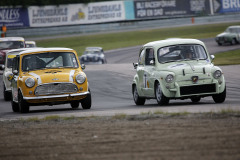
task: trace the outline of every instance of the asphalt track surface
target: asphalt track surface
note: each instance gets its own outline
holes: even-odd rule
[[[147,100],[145,106],[136,106],[132,98],[131,87],[133,77],[136,73],[132,66],[132,62],[137,62],[138,53],[141,46],[136,46],[134,47],[124,48],[108,51],[105,53],[108,63],[103,65],[87,65],[85,71],[87,75],[92,94],[92,108],[89,110],[84,110],[79,107],[79,109],[71,109],[70,104],[50,106],[38,106],[30,107],[30,112],[26,114],[14,113],[12,110],[10,101],[4,101],[2,92],[3,88],[2,75],[0,75],[0,120],[7,119],[25,118],[32,117],[42,117],[51,115],[68,116],[109,116],[119,114],[139,114],[145,112],[163,111],[166,112],[204,112],[219,111],[226,109],[240,110],[240,74],[239,76],[240,65],[225,66],[221,66],[226,80],[227,90],[227,97],[225,102],[221,104],[215,104],[211,97],[204,97],[198,104],[194,104],[189,100],[171,100],[169,106],[158,106],[156,100]],[[240,48],[240,45],[230,46],[232,45],[218,46],[212,37],[209,39],[203,39],[203,40],[207,46],[209,53],[212,54]]]

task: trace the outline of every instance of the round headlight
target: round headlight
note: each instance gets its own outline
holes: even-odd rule
[[[165,79],[167,83],[169,83],[173,82],[174,78],[175,77],[171,74],[167,75],[167,77]]]
[[[27,78],[25,81],[26,86],[30,88],[32,88],[35,84],[35,80],[32,78]]]
[[[213,77],[216,79],[220,78],[222,76],[222,72],[220,70],[216,70],[213,74]]]
[[[76,76],[76,82],[80,84],[84,83],[86,79],[86,75],[83,73],[79,74]]]

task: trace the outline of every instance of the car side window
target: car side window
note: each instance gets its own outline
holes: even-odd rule
[[[15,57],[14,58],[13,60],[12,71],[17,70],[19,73],[19,56]]]
[[[145,50],[143,49],[140,53],[138,61],[139,66],[140,65],[144,65],[145,61]]]
[[[145,65],[153,65],[149,62],[153,61],[154,63],[154,49],[152,48],[147,48],[146,51],[145,61]]]

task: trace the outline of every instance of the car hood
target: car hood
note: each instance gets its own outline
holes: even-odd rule
[[[27,72],[26,71],[25,76],[30,76],[34,77],[37,81],[38,84],[51,83],[68,82],[74,82],[74,75],[80,72],[78,70],[70,69],[64,69],[58,70],[60,69],[47,69],[45,70],[39,70]]]
[[[193,74],[204,73],[205,70],[205,73],[210,73],[211,71],[212,65],[207,61],[209,60],[203,60],[199,61],[195,60],[193,61],[189,61],[181,62],[173,64],[171,64],[167,65],[167,70],[176,74],[177,75],[189,74]]]
[[[222,37],[231,36],[235,35],[233,33],[225,32],[222,33],[217,35],[217,37]]]

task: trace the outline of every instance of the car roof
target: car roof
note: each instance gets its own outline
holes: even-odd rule
[[[23,51],[19,53],[20,55],[28,53],[37,52],[46,52],[61,51],[71,51],[71,52],[75,50],[68,48],[30,48],[27,50]]]
[[[199,40],[195,39],[191,39],[175,38],[168,38],[170,39],[156,41],[150,42],[144,45],[143,47],[154,47],[158,48],[172,45],[187,44],[199,44],[205,46],[203,42]]]
[[[227,28],[240,28],[240,26],[230,26]]]
[[[26,44],[36,44],[36,42],[34,41],[25,41]]]
[[[5,38],[0,38],[0,41],[24,41],[24,38],[22,37],[3,37]]]
[[[102,50],[102,47],[86,47],[86,50]]]
[[[14,52],[22,52],[22,51],[26,51],[26,50],[34,50],[34,49],[38,49],[38,48],[19,48],[19,49],[12,49],[7,52],[7,54],[10,54]],[[40,48],[40,47],[39,47]]]

